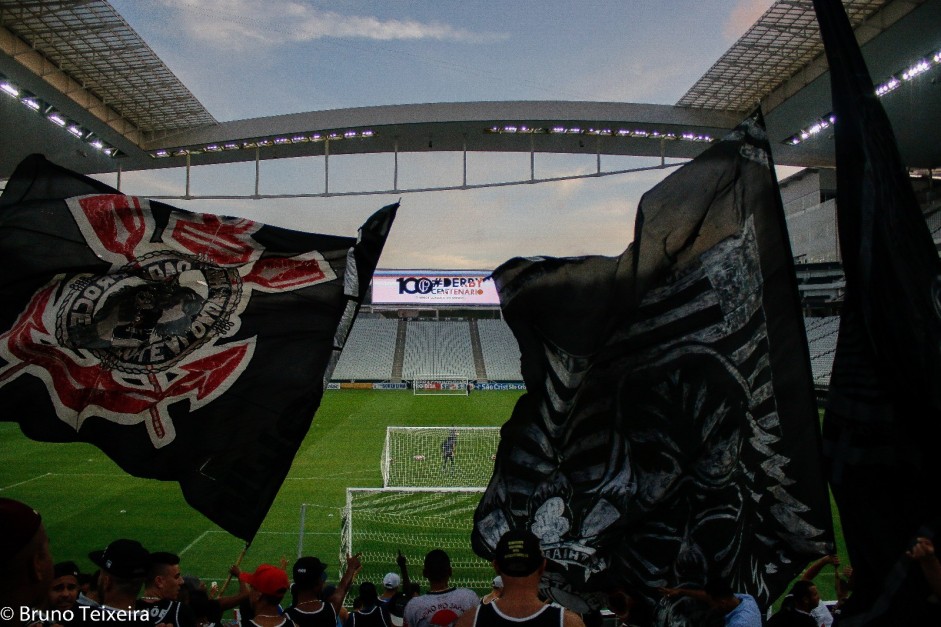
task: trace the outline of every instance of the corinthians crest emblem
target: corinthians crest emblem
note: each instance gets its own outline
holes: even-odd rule
[[[119,195],[97,195],[70,199],[67,203],[90,249],[112,267],[106,274],[59,275],[37,292],[9,332],[0,336],[0,355],[7,364],[0,368],[0,387],[27,372],[44,381],[60,420],[79,430],[87,417],[96,416],[121,424],[144,423],[156,449],[172,442],[176,433],[167,407],[186,399],[193,411],[223,394],[248,366],[254,351],[256,337],[225,341],[236,334],[253,291],[274,292],[298,290],[337,278],[320,253],[310,252],[292,257],[263,257],[264,248],[251,236],[263,226],[254,221],[172,211],[166,225],[157,226],[147,200]]]

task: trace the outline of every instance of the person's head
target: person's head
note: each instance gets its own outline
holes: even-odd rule
[[[241,573],[238,578],[251,587],[249,598],[253,608],[277,608],[290,586],[287,574],[284,570],[268,564],[262,564],[252,573]]]
[[[738,601],[728,581],[722,578],[710,579],[704,586],[703,590],[707,595],[710,606],[722,613],[726,614],[734,609],[738,605]]]
[[[324,584],[326,569],[326,564],[320,561],[318,557],[306,556],[298,559],[293,566],[293,581],[296,592],[309,591],[315,592],[320,590]]]
[[[384,577],[382,583],[385,596],[391,596],[397,592],[401,584],[401,578],[397,573],[389,572]]]
[[[0,537],[0,605],[10,607],[25,605],[33,607],[43,606],[54,575],[53,562],[49,546],[49,541],[39,513],[24,503],[9,498],[0,498],[0,528],[4,529]]]
[[[452,574],[452,570],[449,556],[443,549],[433,549],[427,553],[424,559],[423,575],[430,583],[446,583],[450,578]]]
[[[532,578],[538,581],[545,569],[545,559],[541,550],[539,539],[529,530],[520,528],[508,531],[501,537],[496,546],[493,566],[501,577],[501,582],[505,584],[524,578]]]
[[[176,554],[161,552],[151,553],[151,561],[146,575],[145,584],[149,595],[153,595],[165,600],[178,600],[183,582],[183,578],[179,564],[180,560]]]
[[[819,605],[820,599],[818,590],[813,582],[808,580],[798,580],[792,587],[788,594],[792,599],[794,608],[804,612],[809,612]]]
[[[48,608],[56,610],[66,610],[71,608],[77,600],[80,588],[79,581],[80,574],[78,566],[71,560],[54,564],[54,573],[48,595]]]
[[[369,610],[378,603],[378,595],[376,587],[373,583],[367,581],[360,584],[359,589],[359,597],[361,601],[363,609]]]
[[[137,597],[143,585],[151,559],[150,553],[136,540],[119,539],[112,542],[104,549],[89,553],[89,558],[100,570],[98,589],[100,602],[106,604],[125,601]]]

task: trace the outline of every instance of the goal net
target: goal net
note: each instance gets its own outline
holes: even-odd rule
[[[396,560],[399,550],[407,559],[411,578],[419,582],[424,557],[429,550],[440,548],[447,552],[451,561],[453,575],[450,580],[451,585],[469,587],[481,593],[489,591],[494,572],[491,564],[473,553],[470,542],[474,512],[484,489],[388,489],[348,488],[339,559],[345,564],[345,556],[362,553],[363,572],[358,576],[360,581],[381,581],[386,572],[397,571]]]
[[[486,487],[491,477],[500,436],[499,427],[412,427],[388,426],[381,461],[384,487]]]
[[[469,378],[456,375],[429,375],[427,376],[416,376],[412,382],[413,395],[456,396],[469,396]]]

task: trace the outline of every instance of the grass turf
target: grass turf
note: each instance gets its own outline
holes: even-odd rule
[[[221,582],[244,545],[185,504],[177,484],[129,477],[93,446],[81,443],[59,444],[33,442],[24,437],[15,423],[0,423],[0,495],[25,501],[41,511],[50,536],[54,560],[75,560],[85,573],[94,569],[86,554],[122,537],[138,539],[149,549],[175,552],[181,556],[183,573]],[[465,396],[420,396],[394,391],[343,390],[327,392],[310,431],[298,452],[289,475],[241,566],[247,571],[262,563],[294,562],[298,546],[301,503],[307,503],[303,554],[316,555],[329,564],[339,556],[341,522],[347,487],[381,487],[380,459],[387,425],[498,426],[508,418],[520,392],[480,392]],[[416,579],[420,579],[420,566],[426,547],[402,546]],[[816,579],[822,598],[834,599],[832,568],[828,568]],[[839,522],[835,517],[838,554],[845,565],[848,561]],[[366,564],[368,579],[375,580],[373,573],[395,569],[391,564]]]

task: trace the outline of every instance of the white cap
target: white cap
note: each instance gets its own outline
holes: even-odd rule
[[[385,575],[383,579],[383,585],[385,589],[391,590],[396,588],[401,584],[401,579],[399,575],[395,573],[391,572]]]
[[[502,589],[504,587],[502,577],[500,576],[496,576],[493,580],[493,584],[492,584],[494,588],[500,588]]]

